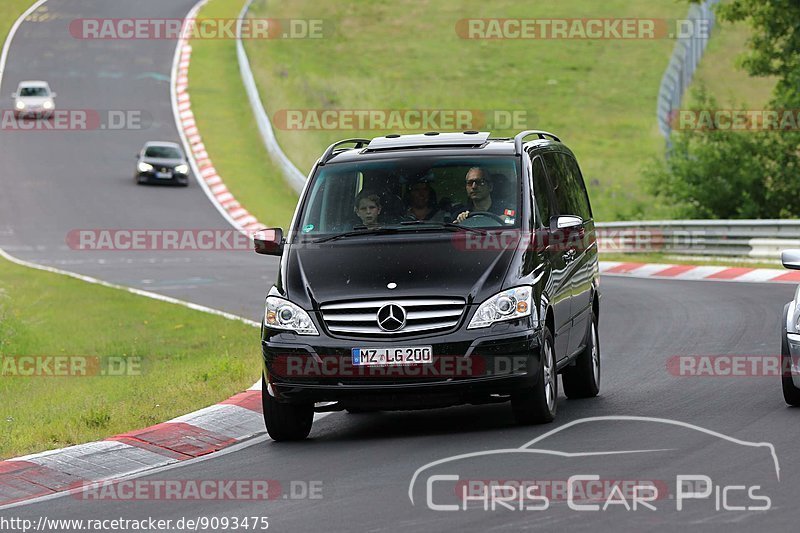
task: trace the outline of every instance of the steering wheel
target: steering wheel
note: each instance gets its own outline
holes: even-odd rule
[[[505,222],[504,218],[494,213],[486,211],[476,211],[472,212],[466,217],[465,221],[471,218],[476,217],[482,216],[490,218],[498,222],[501,226],[505,226]]]

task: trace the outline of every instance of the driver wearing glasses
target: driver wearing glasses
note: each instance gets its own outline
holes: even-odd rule
[[[480,167],[473,167],[468,170],[465,179],[465,184],[468,201],[466,205],[462,204],[454,207],[454,212],[460,212],[453,223],[461,223],[470,216],[481,212],[494,214],[498,218],[504,219],[507,224],[510,215],[513,219],[514,213],[498,202],[493,201],[492,194],[494,187],[494,176],[490,175],[486,170]]]

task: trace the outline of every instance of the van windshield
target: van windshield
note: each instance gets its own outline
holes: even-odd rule
[[[372,230],[405,231],[454,229],[452,224],[485,230],[519,227],[521,188],[517,159],[513,157],[444,157],[439,156],[376,160],[365,162],[334,163],[319,167],[304,205],[299,227],[299,234],[314,238]]]

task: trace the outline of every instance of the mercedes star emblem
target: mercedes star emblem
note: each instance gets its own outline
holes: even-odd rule
[[[380,328],[385,331],[390,332],[397,331],[404,327],[406,320],[406,311],[399,305],[391,303],[381,307],[378,311],[377,316],[377,321]]]

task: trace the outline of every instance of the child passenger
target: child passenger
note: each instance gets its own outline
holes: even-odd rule
[[[355,210],[356,214],[367,228],[373,228],[379,226],[378,217],[382,211],[380,197],[376,194],[363,191],[356,196]]]

